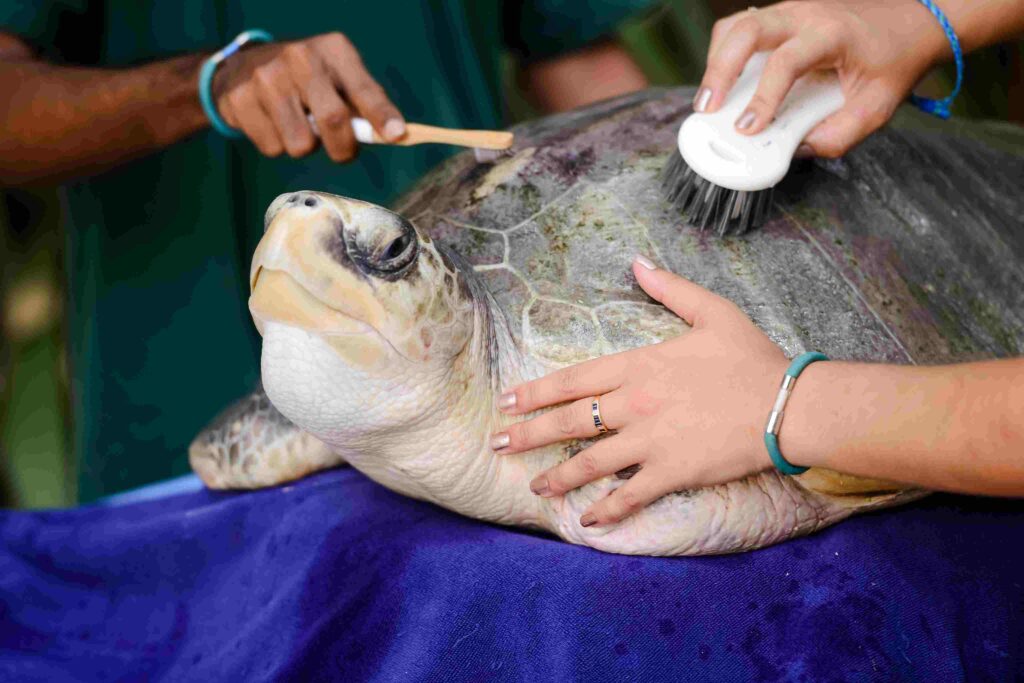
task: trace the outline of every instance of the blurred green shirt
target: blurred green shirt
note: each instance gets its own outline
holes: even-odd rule
[[[74,421],[73,446],[79,473],[79,500],[84,501],[188,471],[187,446],[194,435],[221,409],[253,388],[259,378],[259,340],[247,310],[249,260],[262,232],[262,213],[278,193],[311,188],[385,204],[453,150],[435,145],[409,148],[364,147],[356,163],[337,166],[321,151],[300,160],[263,158],[248,141],[230,142],[209,130],[158,153],[65,187],[71,383]],[[134,0],[0,0],[0,30],[20,35],[50,60],[124,67],[188,52],[217,50],[245,28],[264,28],[283,41],[338,30],[352,38],[368,67],[409,121],[456,127],[502,127],[501,56],[507,49],[527,60],[543,59],[581,46],[613,30],[615,24],[651,0],[508,0],[378,0],[371,2],[176,0],[141,2]]]

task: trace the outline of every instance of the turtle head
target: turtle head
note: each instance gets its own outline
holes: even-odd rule
[[[467,306],[456,273],[429,241],[400,215],[369,203],[321,193],[298,192],[281,195],[270,205],[265,218],[265,234],[255,252],[250,275],[251,290],[250,309],[261,334],[267,322],[279,322],[339,340],[337,345],[349,360],[361,366],[393,361],[396,354],[412,363],[457,354],[465,344],[468,328],[462,316]]]
[[[250,277],[250,310],[263,339],[262,378],[269,398],[290,420],[334,445],[377,437],[426,417],[425,412],[445,410],[455,369],[472,350],[481,325],[478,295],[454,256],[446,253],[402,216],[368,203],[327,194],[303,191],[281,195],[267,209],[264,236],[254,254]]]

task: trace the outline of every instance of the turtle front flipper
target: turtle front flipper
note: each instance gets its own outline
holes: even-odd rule
[[[321,441],[298,428],[275,408],[260,386],[255,392],[239,400],[216,417],[189,445],[189,459],[192,469],[208,487],[218,489],[248,489],[270,486],[302,477],[316,471],[344,464],[344,458]]]

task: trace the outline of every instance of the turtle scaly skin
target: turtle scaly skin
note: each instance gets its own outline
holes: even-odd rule
[[[390,488],[481,519],[546,529],[566,540],[613,552],[663,555],[738,552],[809,533],[856,512],[910,501],[924,492],[818,469],[791,478],[769,471],[723,485],[670,494],[617,526],[582,528],[577,518],[590,504],[621,484],[626,471],[551,500],[535,497],[527,487],[532,476],[579,451],[583,443],[560,444],[517,456],[497,457],[488,448],[488,435],[509,422],[493,405],[499,390],[575,362],[687,334],[687,325],[644,295],[631,276],[630,263],[636,252],[734,301],[790,356],[814,348],[835,358],[900,363],[935,363],[1014,355],[1024,342],[1024,199],[1013,186],[1024,173],[1024,134],[991,126],[961,126],[939,136],[915,119],[874,136],[844,160],[798,166],[776,191],[776,206],[766,226],[744,237],[721,239],[685,225],[662,196],[658,179],[689,106],[691,91],[651,91],[523,125],[511,156],[483,166],[466,153],[444,163],[397,203],[395,213],[357,201],[314,192],[283,194],[268,209],[266,234],[253,259],[251,310],[264,338],[263,379],[270,400],[296,427],[284,441],[312,438],[309,459],[262,457],[281,448],[280,430],[272,450],[256,434],[232,460],[224,430],[239,420],[222,421],[196,439],[190,454],[198,472],[210,486],[245,487],[287,480],[344,460]]]

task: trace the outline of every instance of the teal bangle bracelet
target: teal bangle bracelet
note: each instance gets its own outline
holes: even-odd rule
[[[782,384],[766,426],[764,440],[772,462],[779,471],[786,475],[797,475],[806,472],[809,468],[794,465],[788,462],[783,456],[778,445],[778,434],[780,429],[786,403],[801,372],[809,365],[817,361],[829,360],[825,354],[818,352],[807,352],[793,359],[784,376]]]
[[[228,138],[236,139],[242,137],[242,133],[228,125],[220,115],[213,101],[211,89],[212,81],[217,67],[225,60],[237,52],[245,45],[251,42],[273,42],[273,37],[266,31],[258,29],[243,31],[230,43],[205,61],[200,70],[198,87],[200,100],[203,109],[213,128],[222,135]]]

